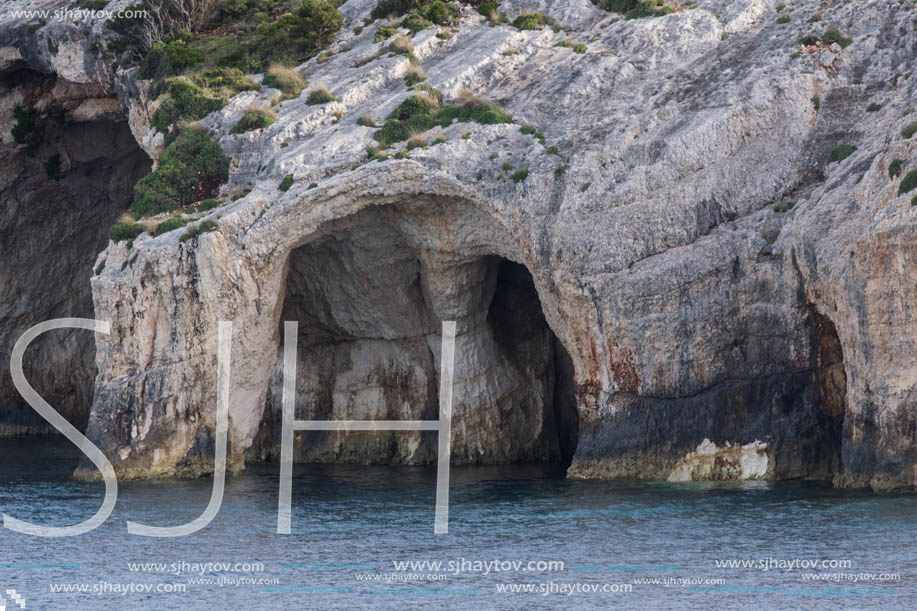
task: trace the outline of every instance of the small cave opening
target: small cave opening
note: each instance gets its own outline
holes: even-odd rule
[[[524,266],[480,249],[449,243],[449,248],[433,252],[428,246],[429,222],[394,204],[374,207],[335,222],[289,255],[278,333],[281,338],[284,321],[298,321],[296,400],[296,420],[436,420],[439,412],[439,338],[442,320],[454,319],[457,323],[452,430],[452,465],[471,465],[526,463],[570,463],[576,448],[579,418],[575,399],[573,361],[546,321],[532,275]],[[294,434],[295,462],[408,465],[436,463],[436,432],[366,432],[304,431]],[[280,451],[282,400],[282,345],[271,376],[261,428],[245,458],[252,462],[278,459]]]
[[[831,479],[841,471],[842,457],[843,431],[847,404],[846,387],[847,381],[844,362],[843,348],[834,323],[825,315],[813,310],[814,319],[815,369],[818,391],[818,403],[814,414],[817,432],[811,443],[804,448],[804,462],[810,467],[810,478]]]

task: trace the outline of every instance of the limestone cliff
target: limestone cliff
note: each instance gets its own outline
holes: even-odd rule
[[[277,456],[282,320],[300,320],[299,418],[435,418],[439,321],[457,320],[454,463],[560,460],[573,451],[571,477],[833,479],[837,485],[913,490],[917,476],[917,323],[910,305],[917,299],[917,209],[900,184],[917,165],[917,138],[908,137],[916,91],[917,13],[912,2],[791,2],[792,13],[770,0],[698,0],[659,18],[623,19],[584,0],[504,1],[507,20],[536,11],[554,18],[558,27],[529,30],[491,23],[465,4],[455,26],[425,28],[412,37],[413,55],[447,104],[472,92],[511,113],[512,123],[483,124],[458,120],[422,133],[427,145],[397,143],[381,155],[366,115],[380,125],[411,94],[404,79],[413,61],[374,39],[380,22],[366,19],[375,1],[351,0],[339,6],[346,25],[328,51],[298,67],[311,86],[324,83],[336,100],[307,105],[308,90],[275,104],[273,125],[237,134],[233,128],[251,106],[269,108],[280,92],[269,87],[246,91],[200,121],[232,160],[221,208],[192,215],[215,223],[215,230],[194,235],[179,231],[110,244],[94,259],[95,275],[75,263],[63,273],[77,286],[91,286],[95,317],[112,321],[112,335],[95,337],[97,377],[87,432],[125,477],[195,474],[212,469],[217,321],[234,320],[230,447],[232,465]],[[5,88],[13,67],[73,83],[90,83],[117,100],[139,146],[156,158],[164,140],[150,125],[152,103],[136,68],[108,68],[104,33],[98,25],[50,23],[30,33],[26,21],[3,17],[0,28]],[[433,459],[432,440],[417,434],[319,434],[297,437],[298,460],[415,463]],[[23,275],[4,260],[4,295],[21,294],[34,320],[59,312],[45,290],[22,293]],[[0,236],[22,217],[5,202]],[[86,219],[86,230],[108,229],[104,219]],[[108,155],[108,167],[119,179],[128,176]],[[96,252],[89,239],[73,258]],[[37,228],[29,239],[49,239]],[[905,171],[889,171],[897,158]]]

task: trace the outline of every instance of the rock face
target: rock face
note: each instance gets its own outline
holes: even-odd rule
[[[779,23],[771,0],[704,0],[666,17],[620,21],[588,2],[503,2],[510,19],[533,8],[554,16],[565,31],[491,27],[469,8],[449,37],[422,30],[412,41],[429,83],[453,100],[463,86],[505,107],[515,124],[457,123],[424,135],[446,141],[382,161],[366,160],[374,129],[356,123],[366,113],[380,123],[406,97],[404,56],[376,55],[375,26],[351,33],[375,3],[351,0],[340,7],[348,23],[327,60],[299,67],[310,83],[325,83],[340,101],[311,107],[300,98],[280,102],[272,127],[233,136],[230,129],[250,104],[269,105],[276,90],[242,93],[200,123],[215,134],[234,163],[225,196],[245,188],[248,194],[208,215],[218,229],[182,242],[178,232],[108,246],[96,259],[105,269],[91,280],[95,317],[112,321],[112,335],[96,337],[98,373],[88,432],[124,477],[195,475],[212,470],[217,321],[234,321],[229,456],[233,467],[277,454],[282,320],[299,321],[298,418],[435,418],[440,320],[457,320],[454,462],[463,463],[558,459],[573,451],[571,477],[833,478],[837,485],[914,490],[917,465],[917,324],[910,306],[917,298],[917,211],[887,169],[896,157],[917,168],[917,139],[902,136],[917,92],[915,12],[906,4],[796,2],[790,23]],[[411,463],[431,461],[433,443],[419,434],[316,434],[296,438],[298,460]],[[150,150],[158,140],[147,127],[135,74],[121,70],[114,81],[136,137]],[[822,34],[830,24],[852,38],[852,44],[799,44],[801,35]],[[838,143],[857,146],[840,162],[828,161]],[[557,44],[569,38],[589,46],[582,55]],[[543,132],[544,142],[519,130],[526,123]],[[289,191],[277,187],[288,173],[295,179]]]
[[[0,87],[0,124],[13,126],[13,109],[18,105],[41,113],[29,138],[35,144],[16,147],[7,127],[3,129],[0,153],[0,247],[4,264],[0,267],[0,407],[0,436],[49,433],[55,430],[22,400],[12,383],[9,366],[10,354],[17,339],[34,324],[57,317],[93,317],[89,278],[94,272],[96,255],[108,244],[107,230],[130,202],[133,183],[149,171],[150,159],[140,151],[122,115],[120,102],[98,85],[67,82],[52,75],[44,75],[14,62],[3,72]],[[60,330],[43,334],[31,345],[24,358],[24,371],[31,384],[73,424],[84,429],[88,421],[96,372],[94,338],[85,332]],[[59,157],[62,175],[58,181],[49,179],[42,164],[54,155]]]

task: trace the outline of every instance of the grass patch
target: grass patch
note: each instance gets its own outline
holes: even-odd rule
[[[588,50],[588,46],[583,43],[579,43],[575,45],[574,44],[573,49],[574,53],[580,54],[584,54]]]
[[[306,105],[319,105],[339,101],[330,91],[326,85],[322,84],[318,84],[312,89],[310,91],[306,99]]]
[[[409,37],[399,33],[388,46],[390,52],[403,55],[413,54],[414,47]]]
[[[413,63],[409,63],[404,78],[405,85],[410,88],[426,79],[425,72],[422,67]]]
[[[258,129],[262,129],[273,124],[276,116],[272,111],[256,108],[249,108],[231,129],[230,134],[238,134]]]
[[[260,89],[259,85],[244,75],[239,70],[231,68],[222,68],[191,77],[179,77],[163,82],[161,86],[167,88],[167,94],[161,98],[159,107],[154,113],[151,123],[160,133],[169,133],[172,127],[187,120],[193,121],[202,119],[212,112],[223,108],[231,97],[242,91]]]
[[[834,147],[831,152],[828,159],[829,163],[842,161],[849,157],[853,152],[857,150],[857,146],[842,143]]]
[[[512,123],[512,117],[496,105],[481,100],[469,92],[460,92],[457,104],[441,105],[441,92],[432,89],[428,90],[421,90],[406,99],[391,113],[382,127],[374,133],[374,137],[382,147],[387,147],[397,142],[408,140],[412,136],[426,131],[438,125],[444,128],[455,122],[476,122],[484,124]]]
[[[901,134],[904,139],[909,139],[917,133],[917,121],[906,126],[902,129]]]
[[[280,64],[272,64],[262,82],[263,86],[274,88],[280,90],[284,95],[284,99],[294,98],[300,94],[307,84],[306,82],[297,70]]]
[[[195,128],[184,128],[175,140],[161,154],[158,169],[143,178],[134,186],[134,200],[129,210],[130,214],[136,218],[158,213],[171,211],[208,197],[228,178],[229,159],[223,155],[219,143],[203,130]]]
[[[378,126],[377,125],[374,119],[368,114],[364,114],[358,118],[356,123],[361,126],[374,128]]]

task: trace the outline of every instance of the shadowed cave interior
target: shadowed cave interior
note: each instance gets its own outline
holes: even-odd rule
[[[428,222],[398,206],[377,206],[337,222],[315,239],[291,252],[278,333],[281,338],[284,321],[298,321],[298,339],[296,420],[435,420],[438,416],[440,329],[443,318],[457,320],[453,400],[452,461],[453,465],[545,462],[570,463],[578,436],[578,414],[574,396],[572,360],[546,322],[533,279],[526,267],[474,247],[467,253],[441,249],[443,244],[430,245]],[[365,432],[305,431],[294,434],[294,462],[409,465],[436,463],[437,441],[436,432]],[[271,378],[261,429],[246,457],[250,461],[277,460],[280,454],[282,375],[282,345]]]

